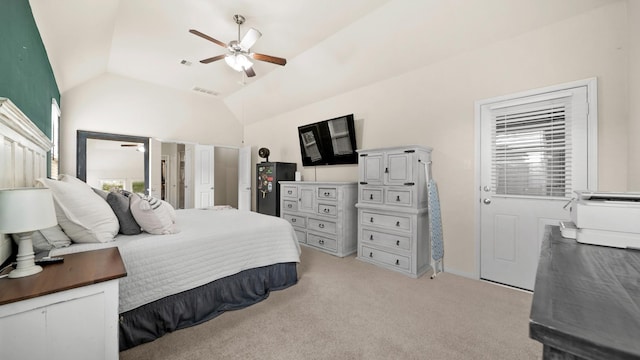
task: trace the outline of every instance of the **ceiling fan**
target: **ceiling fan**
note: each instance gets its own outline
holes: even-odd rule
[[[206,64],[223,59],[230,67],[239,72],[243,70],[248,77],[252,77],[256,75],[252,68],[253,64],[252,59],[271,63],[284,66],[286,63],[286,59],[273,56],[250,52],[251,48],[262,35],[257,29],[250,28],[242,39],[240,37],[240,27],[245,22],[245,18],[241,15],[234,15],[233,19],[238,25],[238,39],[230,41],[228,45],[203,33],[190,28],[189,32],[212,42],[218,45],[228,49],[228,53],[201,60],[200,62]]]

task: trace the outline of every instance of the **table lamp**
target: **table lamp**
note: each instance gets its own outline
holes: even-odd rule
[[[8,278],[20,278],[42,272],[42,267],[35,265],[31,234],[37,230],[55,226],[57,222],[51,190],[46,188],[15,188],[0,190],[0,234],[15,234],[19,237],[16,269],[9,273]]]

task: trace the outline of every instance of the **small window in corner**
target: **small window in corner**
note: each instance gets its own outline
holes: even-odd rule
[[[59,174],[59,134],[60,116],[61,114],[59,106],[55,98],[52,99],[51,116],[51,139],[53,146],[50,152],[51,161],[50,174],[50,178],[57,179]]]

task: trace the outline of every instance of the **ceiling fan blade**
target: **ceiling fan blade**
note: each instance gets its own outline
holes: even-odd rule
[[[262,34],[257,30],[253,28],[250,28],[243,38],[241,42],[240,41],[240,46],[245,49],[250,49],[261,36]]]
[[[220,60],[226,57],[226,55],[222,54],[224,55],[220,55],[205,59],[199,61],[202,62],[200,63],[206,64],[219,60]]]
[[[193,34],[201,37],[214,43],[226,48],[227,46],[228,45],[224,43],[205,34],[193,29],[190,29],[189,32]]]
[[[245,68],[244,70],[246,75],[248,76],[246,77],[254,77],[256,75],[254,70],[252,69],[254,68]]]
[[[268,62],[283,66],[287,63],[286,59],[267,55],[256,53],[252,53],[251,56],[256,60]]]

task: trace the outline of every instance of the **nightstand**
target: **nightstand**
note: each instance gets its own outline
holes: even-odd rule
[[[0,278],[0,357],[8,359],[118,359],[118,320],[119,278],[126,276],[126,271],[118,249],[114,248],[64,255],[64,262],[45,266],[43,272],[30,276],[16,279]]]

